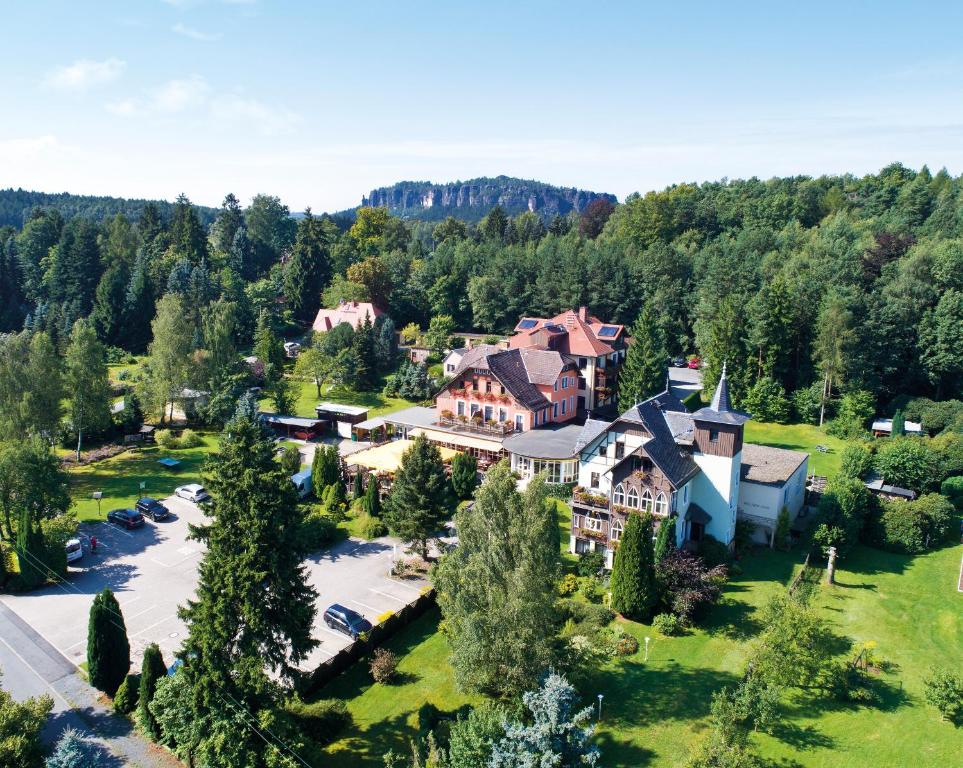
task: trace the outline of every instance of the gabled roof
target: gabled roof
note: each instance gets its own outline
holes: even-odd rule
[[[676,435],[687,435],[685,426],[688,413],[683,403],[667,390],[634,406],[621,415],[617,421],[625,421],[642,425],[651,436],[636,452],[643,451],[664,474],[674,488],[681,487],[700,471],[690,453],[678,443]]]
[[[775,447],[746,443],[742,447],[740,474],[742,480],[756,483],[781,486],[787,482],[797,470],[808,458],[808,454]]]
[[[488,367],[491,372],[505,388],[513,398],[530,410],[536,410],[548,406],[548,401],[533,382],[529,378],[520,350],[509,350],[487,356]]]
[[[493,345],[482,344],[468,350],[457,350],[462,353],[461,359],[453,375],[458,376],[466,370],[470,368],[488,368],[488,364],[487,360],[488,356],[503,351],[499,348]]]
[[[610,422],[588,418],[583,426],[579,435],[576,441],[576,453],[579,452],[594,441],[598,437],[606,431],[610,425]]]
[[[343,323],[347,323],[355,329],[362,325],[366,316],[370,317],[372,325],[378,317],[385,313],[369,302],[342,301],[335,309],[320,309],[313,324],[313,331],[318,332],[326,332]]]

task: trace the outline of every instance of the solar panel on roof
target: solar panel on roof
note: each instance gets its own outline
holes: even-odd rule
[[[525,318],[520,321],[517,327],[520,330],[529,329],[535,327],[537,324],[537,320]]]
[[[557,324],[549,324],[544,327],[548,330],[555,333],[560,333],[564,332],[564,328]]]
[[[599,331],[598,334],[599,337],[614,337],[618,331],[618,327],[610,326],[602,326]]]

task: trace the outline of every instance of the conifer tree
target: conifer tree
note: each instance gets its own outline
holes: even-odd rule
[[[452,467],[451,482],[454,493],[459,500],[466,500],[471,498],[478,484],[477,469],[477,461],[474,456],[466,453],[459,453],[452,461]]]
[[[656,541],[654,547],[654,562],[657,564],[662,561],[666,554],[676,547],[676,517],[670,517],[662,520],[656,535]]]
[[[375,475],[372,472],[368,477],[367,485],[364,498],[364,508],[367,513],[374,517],[380,517],[381,513],[381,506],[379,484]]]
[[[428,541],[439,528],[450,512],[449,488],[440,452],[424,435],[419,435],[412,446],[404,454],[389,498],[386,505],[385,520],[392,531],[406,542],[416,547],[425,559],[428,555]]]
[[[612,600],[612,609],[627,617],[639,620],[647,620],[657,599],[657,593],[654,568],[654,555],[652,541],[652,522],[649,513],[637,514],[633,513],[629,515],[615,556],[611,580]]]
[[[374,332],[370,315],[366,315],[364,320],[355,331],[352,341],[352,350],[355,360],[355,369],[354,374],[355,386],[362,390],[368,390],[373,386],[377,372],[376,370],[377,362],[375,352],[375,343]]]
[[[89,617],[87,643],[87,653],[88,673],[91,685],[112,697],[128,674],[130,667],[130,651],[125,624],[120,606],[110,589],[105,589],[94,598]]]
[[[901,409],[897,409],[892,419],[891,430],[891,437],[897,437],[905,434],[905,417]]]
[[[47,572],[43,563],[45,552],[43,537],[39,525],[35,523],[28,507],[23,505],[17,524],[16,549],[20,573],[20,583],[26,589],[32,589],[45,583],[47,579]]]
[[[364,495],[363,477],[361,471],[357,471],[353,481],[353,487],[352,496],[353,500],[361,499]]]
[[[313,217],[309,207],[305,212],[305,216],[298,223],[296,236],[290,259],[285,270],[285,298],[296,320],[303,322],[311,322],[320,305],[322,290],[331,279],[331,268],[328,247],[328,236],[321,220]]]
[[[145,650],[143,657],[138,700],[138,719],[141,726],[150,738],[155,742],[159,742],[162,736],[159,724],[149,706],[154,697],[158,681],[166,676],[167,670],[160,649],[156,643],[151,643]]]
[[[196,598],[179,611],[188,626],[182,671],[191,687],[193,714],[203,736],[197,750],[201,763],[213,766],[243,765],[259,768],[268,764],[263,740],[245,721],[263,721],[279,701],[281,690],[277,679],[290,684],[296,676],[296,669],[318,643],[311,637],[317,594],[309,584],[299,543],[302,518],[294,487],[274,457],[274,445],[257,416],[257,402],[249,394],[240,400],[236,414],[224,428],[218,452],[210,457],[205,479],[212,498],[208,526],[191,528],[191,535],[207,544],[201,564]]]
[[[622,411],[627,410],[637,403],[663,391],[666,385],[668,355],[664,330],[657,321],[651,305],[646,303],[630,332],[633,342],[629,347],[624,365],[619,376],[619,406]]]

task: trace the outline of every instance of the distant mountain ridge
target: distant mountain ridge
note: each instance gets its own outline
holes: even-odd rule
[[[434,221],[451,216],[468,221],[478,221],[488,213],[495,205],[499,205],[511,215],[532,211],[547,219],[559,214],[564,216],[572,211],[579,213],[594,200],[604,198],[614,203],[618,201],[614,195],[551,185],[546,183],[503,176],[485,177],[442,184],[425,181],[405,181],[372,190],[362,201],[362,207],[387,207],[391,214],[405,218]]]

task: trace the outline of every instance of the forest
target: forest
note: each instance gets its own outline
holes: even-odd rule
[[[400,220],[383,208],[360,208],[353,224],[323,216],[293,217],[279,198],[259,194],[245,207],[231,194],[211,222],[183,196],[167,209],[148,202],[134,219],[122,212],[101,219],[88,210],[71,216],[40,204],[30,211],[23,226],[0,227],[0,331],[44,330],[62,351],[77,320],[88,318],[103,345],[136,354],[147,350],[158,302],[169,293],[183,297],[193,350],[209,353],[211,317],[228,317],[232,344],[239,350],[250,349],[259,320],[281,336],[296,336],[308,328],[318,308],[345,299],[369,299],[385,309],[398,329],[412,323],[426,329],[433,317],[449,316],[457,330],[505,333],[524,315],[549,315],[584,304],[605,321],[631,325],[642,312],[664,332],[669,354],[699,353],[706,362],[706,384],[710,391],[725,362],[736,403],[743,402],[762,381],[771,396],[790,405],[802,420],[812,420],[821,393],[828,393],[831,407],[850,392],[891,413],[896,398],[925,397],[940,400],[960,397],[963,376],[963,181],[943,171],[913,170],[896,163],[872,175],[733,180],[672,186],[661,191],[630,195],[621,205],[598,199],[580,213],[545,221],[533,212],[512,217],[496,205],[477,225],[449,218],[439,223]]]

